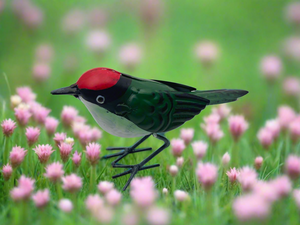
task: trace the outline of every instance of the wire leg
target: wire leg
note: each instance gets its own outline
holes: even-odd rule
[[[140,163],[135,165],[127,165],[117,164],[117,162],[123,158],[122,156],[118,158],[118,159],[113,162],[116,163],[112,166],[115,168],[115,167],[122,168],[130,168],[130,169],[119,174],[113,176],[113,178],[117,178],[128,174],[131,174],[123,189],[123,191],[125,191],[134,177],[137,173],[139,171],[156,167],[160,166],[157,164],[147,166],[143,166],[147,163],[152,159],[158,154],[170,145],[170,143],[168,139],[161,134],[153,134],[153,136],[160,140],[164,141],[164,144]]]
[[[119,156],[123,156],[123,157],[112,162],[112,165],[117,162],[119,161],[127,155],[130,154],[145,151],[152,150],[152,148],[146,148],[136,149],[136,147],[137,147],[147,139],[151,134],[145,136],[135,143],[133,146],[129,147],[108,147],[107,149],[108,151],[121,150],[120,152],[113,154],[109,154],[102,157],[102,159],[107,159]]]

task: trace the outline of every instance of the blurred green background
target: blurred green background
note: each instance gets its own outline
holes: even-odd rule
[[[243,1],[229,0],[225,1],[217,0],[182,1],[176,0],[162,1],[161,13],[154,26],[150,27],[145,25],[141,19],[139,11],[142,0],[104,1],[95,1],[87,0],[83,1],[35,0],[31,1],[43,12],[43,20],[37,29],[28,29],[12,9],[12,1],[6,1],[0,16],[0,93],[3,99],[9,100],[9,92],[3,74],[7,75],[9,84],[13,95],[16,87],[28,85],[38,94],[37,101],[52,109],[52,115],[58,117],[63,105],[72,105],[79,109],[80,114],[89,118],[89,122],[94,123],[85,107],[77,99],[67,96],[50,96],[51,90],[75,83],[82,73],[94,67],[108,67],[138,77],[172,81],[193,86],[201,90],[225,88],[247,89],[250,93],[235,103],[230,104],[235,113],[244,113],[251,122],[260,125],[267,118],[275,118],[277,105],[287,103],[297,106],[295,100],[284,97],[281,86],[282,77],[287,74],[298,75],[299,68],[295,64],[286,66],[280,81],[275,84],[272,91],[261,75],[259,68],[260,61],[265,55],[272,54],[282,55],[281,50],[283,40],[294,33],[294,28],[285,21],[284,10],[289,1],[285,0],[253,0]],[[62,20],[70,10],[81,9],[87,16],[90,10],[97,7],[107,12],[107,23],[99,29],[108,31],[111,38],[111,45],[102,57],[97,56],[88,50],[85,43],[87,35],[92,28],[86,21],[74,35],[67,34],[62,29]],[[51,63],[51,74],[49,80],[39,83],[34,80],[32,74],[32,69],[35,62],[35,51],[38,46],[44,43],[50,44],[54,50],[54,57]],[[215,42],[219,48],[220,56],[215,65],[210,68],[203,67],[195,57],[194,49],[196,44],[203,40],[209,40]],[[121,64],[118,56],[120,47],[130,42],[136,42],[142,47],[143,55],[141,62],[134,70],[129,70]],[[70,55],[77,60],[72,71],[67,71],[64,67],[66,59]],[[188,122],[187,126],[198,126],[203,116],[199,116]],[[269,104],[270,90],[274,103]],[[211,111],[205,110],[204,115]]]

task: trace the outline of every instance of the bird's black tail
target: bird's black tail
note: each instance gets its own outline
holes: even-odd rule
[[[230,89],[220,89],[218,90],[197,91],[191,92],[197,96],[210,100],[210,101],[209,105],[220,104],[235,101],[239,98],[247,94],[249,92],[244,90]]]

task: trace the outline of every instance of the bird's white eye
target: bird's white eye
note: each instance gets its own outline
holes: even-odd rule
[[[103,104],[105,102],[105,98],[103,96],[99,95],[98,95],[96,99],[96,100],[99,104]]]

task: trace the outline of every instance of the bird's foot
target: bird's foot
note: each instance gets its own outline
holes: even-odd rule
[[[143,164],[131,165],[116,164],[112,167],[117,168],[129,168],[129,169],[119,174],[115,175],[112,177],[113,179],[129,174],[131,174],[130,177],[125,185],[123,189],[123,191],[125,191],[138,171],[149,169],[160,166],[160,164],[155,164],[147,166],[143,166]]]
[[[152,150],[152,148],[145,148],[135,149],[134,145],[133,147],[109,147],[105,149],[109,151],[120,150],[118,153],[113,154],[109,154],[102,157],[102,159],[107,159],[119,156],[124,156],[121,158],[123,158],[127,155],[129,154],[141,152],[146,151]]]

